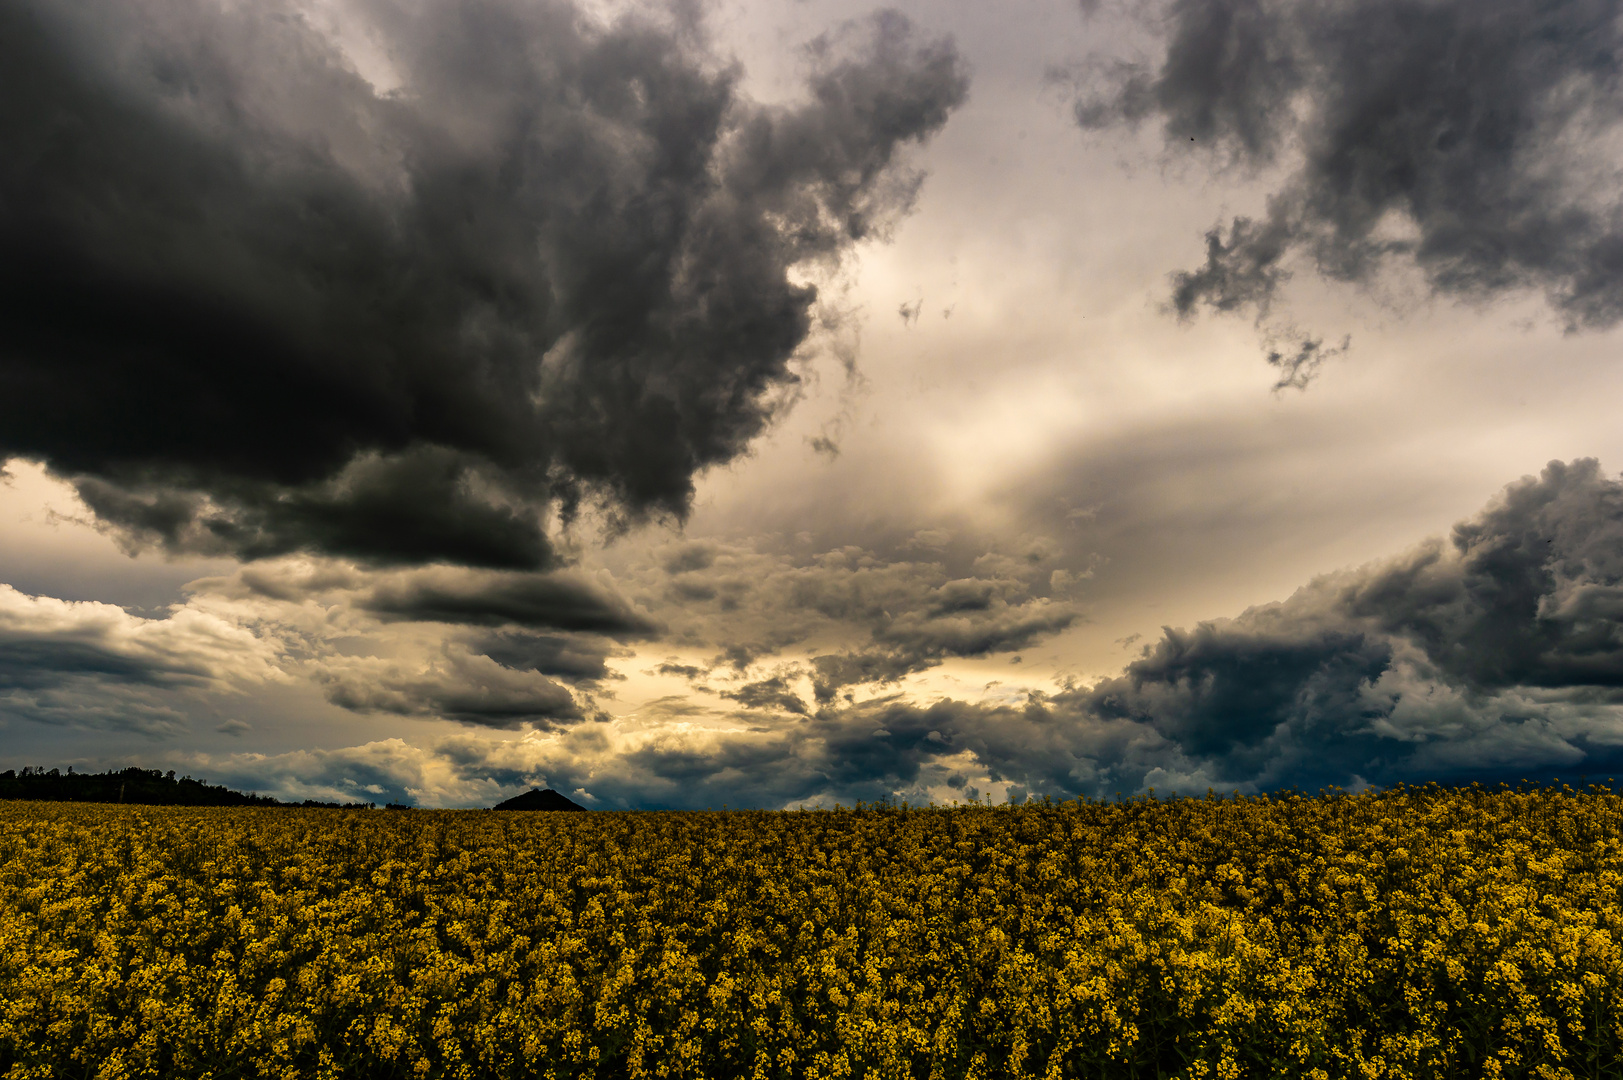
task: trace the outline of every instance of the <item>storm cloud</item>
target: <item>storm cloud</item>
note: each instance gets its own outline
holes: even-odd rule
[[[1623,25],[1611,0],[1506,0],[1489,4],[1458,0],[1174,0],[1154,16],[1166,50],[1157,60],[1100,66],[1074,112],[1085,129],[1156,121],[1170,150],[1240,174],[1278,166],[1285,172],[1261,217],[1238,216],[1207,234],[1205,263],[1173,277],[1172,307],[1185,318],[1202,306],[1218,311],[1253,310],[1263,317],[1299,256],[1333,281],[1368,283],[1395,263],[1417,268],[1438,295],[1477,302],[1524,290],[1539,290],[1568,329],[1611,327],[1623,319],[1623,205],[1618,198],[1618,140],[1623,112]]]
[[[443,718],[475,726],[513,729],[527,724],[541,728],[580,720],[586,714],[569,689],[526,664],[527,670],[507,665],[455,643],[448,643],[425,663],[400,664],[386,660],[360,659],[345,663],[329,662],[319,677],[331,703],[355,712]]]
[[[354,8],[393,85],[376,86],[303,13],[280,1],[223,7],[199,0],[74,4],[3,0],[0,24],[0,457],[35,459],[74,483],[86,504],[128,545],[256,558],[302,550],[380,563],[443,562],[532,569],[556,562],[546,522],[597,504],[614,520],[686,515],[696,473],[737,456],[796,395],[795,357],[812,328],[817,291],[800,271],[832,268],[856,241],[881,236],[912,204],[922,177],[905,166],[904,149],[936,133],[967,93],[966,71],[950,40],[925,40],[889,11],[811,44],[802,102],[761,106],[739,91],[740,70],[708,53],[698,26],[628,16],[605,26],[566,0],[369,3]]]
[[[647,638],[658,629],[657,623],[620,594],[611,583],[579,573],[524,574],[469,571],[458,568],[429,568],[386,577],[357,600],[360,608],[385,618],[488,626],[513,625],[533,628],[592,632],[623,638]]]
[[[1530,767],[1614,769],[1623,762],[1623,632],[1616,607],[1623,584],[1623,483],[1605,476],[1593,460],[1550,464],[1541,475],[1510,485],[1496,503],[1455,527],[1449,540],[1429,542],[1393,560],[1319,578],[1286,600],[1188,630],[1169,629],[1117,678],[1067,696],[1092,715],[1141,722],[1169,740],[1208,774],[1265,785],[1366,782],[1457,776],[1521,776]]]

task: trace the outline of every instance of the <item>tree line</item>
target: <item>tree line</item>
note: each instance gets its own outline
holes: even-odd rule
[[[368,808],[371,802],[344,803],[310,800],[286,802],[264,795],[240,792],[186,776],[177,778],[174,770],[163,771],[133,767],[97,773],[76,772],[71,766],[65,771],[32,767],[0,772],[0,799],[186,806],[252,806],[277,807]]]

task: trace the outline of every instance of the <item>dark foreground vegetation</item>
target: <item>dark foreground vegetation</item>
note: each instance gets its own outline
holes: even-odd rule
[[[16,802],[0,805],[0,1077],[743,1078],[946,1080],[975,1077],[1559,1078],[1623,1076],[1623,798],[1602,789],[1420,789],[1375,794],[798,812],[532,814],[447,811],[339,815],[304,810],[149,808]]]
[[[372,803],[346,804],[308,800],[301,803],[286,803],[267,796],[239,792],[185,776],[177,779],[174,771],[163,772],[133,767],[100,773],[76,773],[71,768],[65,773],[55,769],[28,768],[0,772],[0,799],[110,803],[163,806],[221,807],[247,806],[270,807],[368,808]]]

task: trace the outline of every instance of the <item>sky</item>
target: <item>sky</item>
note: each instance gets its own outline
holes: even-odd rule
[[[1610,776],[1623,764],[1623,364],[1623,11],[1603,0],[918,0],[881,8],[839,0],[0,0],[0,767],[160,768],[279,797],[473,808],[548,786],[593,809],[824,806],[887,799],[937,803]]]

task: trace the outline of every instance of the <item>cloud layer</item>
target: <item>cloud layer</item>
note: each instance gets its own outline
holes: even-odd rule
[[[1175,275],[1171,305],[1184,317],[1198,309],[1267,311],[1294,261],[1304,260],[1333,280],[1368,283],[1394,262],[1417,267],[1436,293],[1469,301],[1538,289],[1569,328],[1614,326],[1623,318],[1623,205],[1617,197],[1619,120],[1623,118],[1623,27],[1608,0],[1510,0],[1488,4],[1459,0],[1173,0],[1157,11],[1166,50],[1158,60],[1103,67],[1076,105],[1076,118],[1085,128],[1158,121],[1169,148],[1247,173],[1278,165],[1286,171],[1261,218],[1241,216],[1207,234],[1204,266]]]
[[[278,643],[224,614],[201,607],[186,607],[165,618],[139,618],[114,605],[30,596],[0,583],[0,720],[13,717],[43,724],[134,731],[154,736],[174,735],[186,729],[175,695],[201,691],[237,692],[284,676],[277,661]]]
[[[900,14],[885,13],[812,44],[801,103],[761,106],[739,92],[740,71],[708,54],[699,25],[628,17],[604,26],[566,0],[356,4],[353,13],[397,84],[380,90],[298,9],[280,1],[224,6],[200,0],[75,4],[5,0],[0,13],[0,458],[28,457],[73,480],[86,504],[130,544],[256,558],[302,550],[384,563],[445,562],[508,568],[542,568],[554,560],[546,522],[593,500],[620,517],[685,514],[699,470],[735,458],[797,392],[793,359],[811,330],[816,290],[797,273],[833,266],[856,241],[879,236],[911,205],[921,177],[902,163],[903,149],[934,134],[965,96],[968,78],[950,40],[922,40]]]
[[[1067,629],[1081,617],[1078,607],[1053,589],[1052,549],[1046,541],[1031,541],[1011,555],[992,550],[962,561],[917,547],[888,554],[853,546],[818,553],[705,543],[676,546],[641,584],[672,626],[672,641],[719,649],[707,666],[691,671],[696,678],[718,669],[742,672],[760,660],[800,653],[804,658],[741,691],[730,691],[736,700],[763,705],[775,703],[801,713],[805,703],[791,704],[785,674],[809,679],[816,703],[825,706],[853,687],[887,685],[951,659],[1015,653]]]
[[[966,701],[922,695],[903,678],[941,656],[1038,632],[1008,628],[1055,616],[1058,601],[980,602],[997,581],[1013,594],[1015,578],[956,579],[934,564],[893,563],[843,552],[801,562],[716,546],[677,545],[661,559],[669,588],[731,598],[730,619],[748,641],[752,626],[798,627],[803,637],[733,661],[724,649],[711,665],[672,668],[704,692],[658,699],[616,717],[561,710],[547,718],[533,696],[502,713],[508,684],[481,676],[478,656],[433,661],[416,683],[395,683],[353,667],[380,698],[349,707],[437,714],[477,726],[508,726],[527,709],[537,729],[519,738],[470,731],[415,747],[379,744],[325,755],[326,792],[341,793],[344,768],[379,757],[400,772],[391,788],[414,798],[471,800],[537,785],[557,787],[601,807],[770,806],[900,796],[936,800],[993,791],[1023,797],[1295,787],[1616,775],[1623,761],[1623,483],[1582,459],[1523,479],[1451,532],[1387,560],[1319,577],[1285,600],[1185,629],[1168,628],[1116,677]],[[243,759],[221,760],[239,779],[292,796],[310,782]],[[870,643],[835,653],[811,645],[831,627],[866,631]],[[919,631],[931,619],[971,619],[963,631]],[[918,615],[899,632],[885,608],[904,603]],[[700,611],[681,633],[717,627]]]

